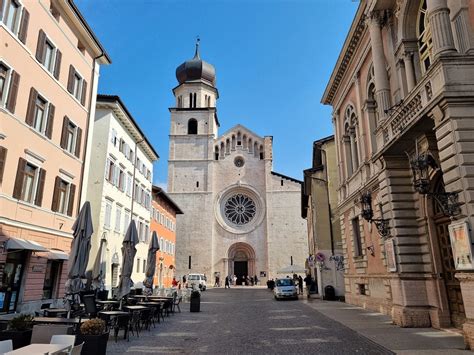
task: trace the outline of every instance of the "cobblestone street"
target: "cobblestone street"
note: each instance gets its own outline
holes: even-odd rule
[[[391,352],[337,322],[330,319],[299,301],[275,301],[268,289],[212,289],[202,293],[200,313],[189,313],[189,304],[182,304],[182,312],[172,315],[150,331],[142,331],[139,338],[131,336],[130,343],[121,339],[116,343],[111,339],[108,345],[108,354],[128,353],[134,354],[147,353],[159,353],[262,354],[266,353],[305,354],[313,353],[334,354],[352,353],[369,354],[391,354]]]

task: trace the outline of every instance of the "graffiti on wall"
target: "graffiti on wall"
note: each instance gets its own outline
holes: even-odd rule
[[[344,259],[343,255],[333,255],[328,259],[332,262],[334,262],[336,270],[339,271],[343,271],[344,269]]]

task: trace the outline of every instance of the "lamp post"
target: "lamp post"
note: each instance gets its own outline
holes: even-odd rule
[[[361,195],[362,212],[361,213],[363,218],[370,223],[374,223],[380,236],[383,238],[386,238],[390,236],[390,231],[389,220],[383,218],[383,213],[382,206],[380,206],[381,214],[381,218],[377,219],[373,218],[372,200],[371,193],[367,191]]]

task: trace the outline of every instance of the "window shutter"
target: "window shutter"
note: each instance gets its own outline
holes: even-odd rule
[[[49,103],[48,118],[46,130],[45,134],[50,140],[52,136],[52,134],[53,126],[55,110],[55,106],[51,103]]]
[[[36,196],[34,203],[36,205],[41,207],[42,203],[44,188],[46,174],[46,170],[42,169],[40,169],[39,172],[39,178],[37,191]]]
[[[12,113],[16,112],[15,111],[17,97],[18,91],[19,86],[20,76],[17,72],[13,71],[12,73],[9,91],[9,94],[7,100],[6,109]]]
[[[54,69],[54,74],[53,74],[56,79],[59,79],[60,72],[60,68],[62,56],[62,54],[57,48],[56,53],[56,57]]]
[[[110,159],[107,158],[106,163],[105,179],[108,181],[109,181],[110,167]]]
[[[71,65],[70,64],[69,71],[68,81],[67,88],[68,92],[72,94],[73,93],[74,81],[75,70],[73,66]]]
[[[22,190],[23,180],[26,165],[27,161],[23,158],[19,158],[19,160],[16,178],[13,193],[13,197],[16,199],[20,199]]]
[[[53,196],[51,210],[55,212],[59,211],[58,210],[59,204],[59,191],[61,180],[61,179],[58,175],[55,179],[55,182]]]
[[[82,82],[82,86],[81,103],[84,107],[85,105],[86,99],[87,87],[87,83],[84,79]]]
[[[77,126],[76,141],[75,154],[77,158],[80,158],[81,140],[82,138],[82,129],[78,127]]]
[[[3,181],[3,176],[5,165],[7,152],[7,148],[3,147],[0,146],[0,185]]]
[[[28,106],[26,118],[26,122],[29,126],[33,126],[35,110],[35,106],[38,94],[38,92],[32,87],[30,91],[30,94]]]
[[[28,32],[29,16],[30,18],[29,12],[25,9],[27,8],[23,8],[23,10],[21,22],[19,30],[18,37],[23,44],[26,44],[27,32]]]
[[[63,120],[62,135],[61,133],[60,147],[64,149],[68,148],[67,147],[67,134],[68,130],[69,120],[67,116],[64,116]]]
[[[69,197],[67,213],[68,216],[72,216],[73,211],[74,207],[74,202],[76,186],[73,184],[70,185]]]
[[[0,0],[0,20],[4,19],[3,18],[3,9],[4,1],[2,0]]]
[[[43,56],[44,50],[44,46],[46,41],[46,37],[45,33],[41,28],[39,32],[38,39],[36,53],[36,59],[43,64],[44,59]]]

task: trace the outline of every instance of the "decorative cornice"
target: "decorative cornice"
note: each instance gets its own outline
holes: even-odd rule
[[[359,45],[366,28],[364,12],[364,6],[361,1],[350,30],[344,44],[343,48],[340,53],[339,57],[321,101],[324,104],[331,105],[333,102],[335,94],[338,89],[352,60],[354,54]]]

